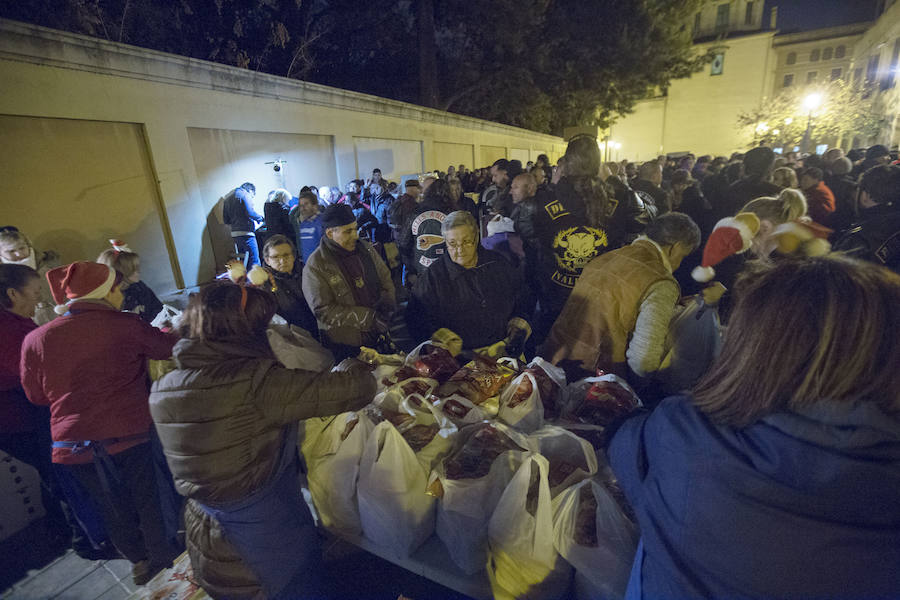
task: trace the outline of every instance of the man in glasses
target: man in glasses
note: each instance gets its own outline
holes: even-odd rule
[[[296,250],[289,238],[283,235],[277,234],[269,238],[263,248],[264,259],[269,277],[267,287],[275,296],[278,305],[277,314],[284,318],[288,323],[304,329],[318,339],[318,330],[315,318],[303,294],[302,287],[302,263],[296,259]]]

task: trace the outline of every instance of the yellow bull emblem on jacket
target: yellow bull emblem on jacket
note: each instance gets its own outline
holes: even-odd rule
[[[444,243],[444,239],[441,235],[427,234],[420,234],[416,240],[416,246],[421,251],[426,251],[430,248]]]
[[[608,246],[608,240],[605,231],[596,228],[588,227],[579,228],[575,227],[562,230],[555,236],[553,243],[557,263],[560,268],[575,274],[583,269],[589,261],[600,253],[599,249]]]

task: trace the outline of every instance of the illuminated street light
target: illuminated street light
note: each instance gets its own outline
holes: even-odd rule
[[[803,107],[807,109],[808,113],[808,118],[807,127],[800,147],[806,152],[810,152],[811,132],[813,112],[821,106],[823,99],[822,93],[814,92],[806,96],[803,100]]]
[[[821,93],[812,93],[804,97],[803,104],[806,109],[811,112],[815,110],[821,106],[823,98]]]

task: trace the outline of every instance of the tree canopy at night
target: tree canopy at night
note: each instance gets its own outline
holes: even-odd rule
[[[617,114],[624,114],[651,89],[664,90],[672,79],[689,76],[710,58],[694,53],[688,22],[704,0],[582,0],[575,2],[548,0],[217,0],[22,0],[2,4],[1,16],[153,49],[405,101],[559,135],[569,125],[604,125]]]
[[[864,139],[877,135],[883,125],[884,117],[876,108],[872,89],[875,83],[867,82],[863,85],[853,85],[839,79],[823,84],[803,87],[793,86],[764,101],[759,108],[741,113],[738,118],[738,124],[752,131],[754,145],[782,146],[789,147],[800,145],[809,126],[811,140],[834,142],[843,138],[850,139],[857,137]],[[813,108],[806,106],[804,101],[811,95],[817,96],[817,105]]]

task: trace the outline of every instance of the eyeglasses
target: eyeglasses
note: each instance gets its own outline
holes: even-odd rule
[[[268,255],[268,259],[275,261],[286,261],[294,257],[293,252],[288,254]]]
[[[475,240],[470,239],[468,240],[464,240],[460,242],[454,241],[447,242],[448,247],[453,250],[462,249],[466,249],[474,247],[476,243]]]

